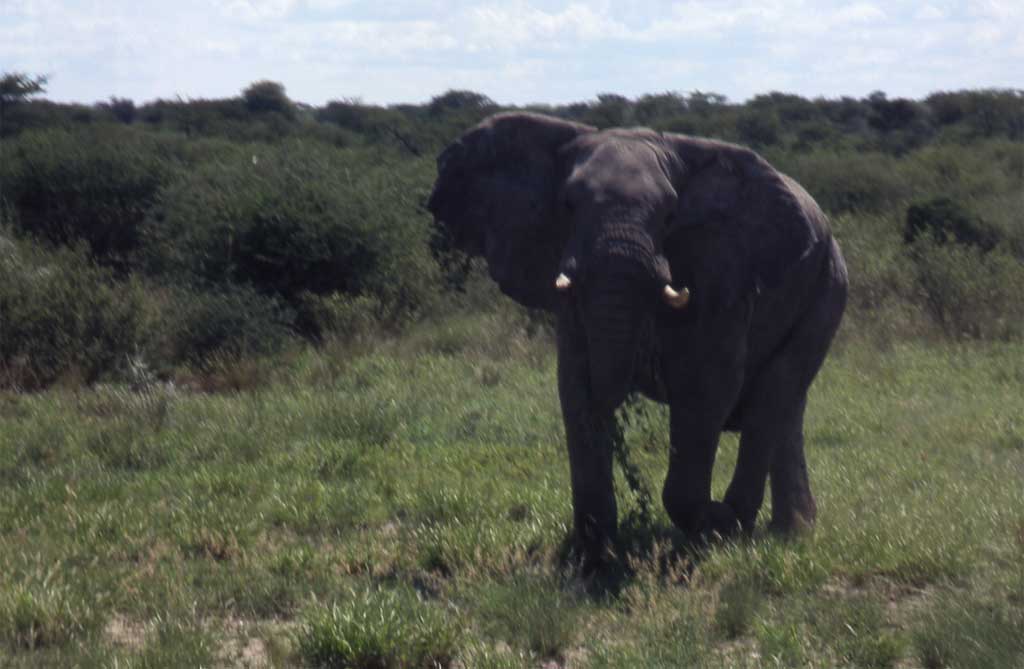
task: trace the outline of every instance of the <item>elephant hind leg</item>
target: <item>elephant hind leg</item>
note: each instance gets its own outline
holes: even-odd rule
[[[812,528],[816,520],[817,508],[816,502],[811,492],[804,451],[802,428],[787,442],[780,445],[772,461],[770,478],[772,495],[772,518],[770,526],[773,531],[785,534],[789,534]]]
[[[739,522],[744,531],[751,532],[762,504],[769,472],[771,473],[773,508],[773,524],[794,515],[801,516],[809,514],[808,522],[813,523],[814,502],[806,475],[806,465],[801,472],[790,470],[790,461],[803,463],[803,454],[801,433],[806,385],[798,396],[781,394],[776,388],[785,387],[786,369],[781,369],[775,374],[769,374],[761,378],[763,392],[758,401],[750,405],[745,417],[735,471],[723,501],[735,510]]]
[[[816,515],[816,504],[810,488],[804,451],[803,422],[808,390],[823,363],[842,316],[846,299],[846,279],[841,257],[830,257],[826,279],[802,316],[774,356],[752,381],[742,412],[741,444],[735,473],[725,501],[734,507],[744,527],[751,528],[763,500],[766,476],[770,473],[772,497],[772,529],[788,532],[813,526]]]

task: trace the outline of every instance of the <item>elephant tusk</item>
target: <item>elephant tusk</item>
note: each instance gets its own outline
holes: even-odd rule
[[[681,309],[687,306],[690,300],[690,290],[684,286],[680,292],[675,291],[670,285],[666,285],[663,292],[663,298],[668,305],[675,309]]]
[[[566,274],[562,273],[557,276],[555,283],[555,286],[558,291],[563,292],[569,290],[572,284],[572,281]]]

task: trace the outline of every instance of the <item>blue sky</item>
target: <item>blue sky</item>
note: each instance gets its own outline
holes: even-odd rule
[[[904,1],[713,0],[706,2],[503,0],[470,1],[382,0],[0,0],[0,70],[50,74],[48,98],[90,103],[116,96],[145,101],[160,97],[229,97],[259,78],[282,82],[293,99],[318,105],[332,99],[357,98],[373,103],[422,102],[450,88],[472,89],[507,104],[583,102],[605,91],[635,97],[644,93],[699,90],[719,92],[736,102],[773,89],[813,97],[862,96],[879,89],[893,96],[922,97],[936,90],[988,87],[1024,88],[1024,0]]]

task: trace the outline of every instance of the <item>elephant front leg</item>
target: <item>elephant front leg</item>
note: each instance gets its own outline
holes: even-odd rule
[[[614,543],[617,533],[617,509],[613,480],[613,442],[614,414],[612,410],[600,411],[595,408],[591,395],[587,351],[582,333],[570,311],[561,313],[558,335],[558,384],[562,413],[565,426],[570,468],[574,522],[575,542],[588,568],[598,567]]]
[[[692,537],[728,536],[736,532],[739,527],[737,515],[731,506],[721,502],[713,501],[711,496],[712,476],[720,432],[717,422],[709,422],[695,412],[681,407],[673,407],[671,413],[670,437],[671,441],[669,468],[662,494],[665,509],[675,525]]]
[[[610,429],[612,417],[598,416],[588,411],[564,412],[570,467],[576,543],[588,565],[595,566],[603,561],[615,541],[617,533],[617,508],[613,480],[613,455]]]

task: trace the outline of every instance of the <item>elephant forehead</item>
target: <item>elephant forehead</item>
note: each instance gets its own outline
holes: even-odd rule
[[[656,149],[647,142],[618,136],[609,136],[590,144],[577,158],[566,183],[567,193],[571,199],[613,199],[617,200],[651,202],[674,196],[674,192],[664,171]]]

